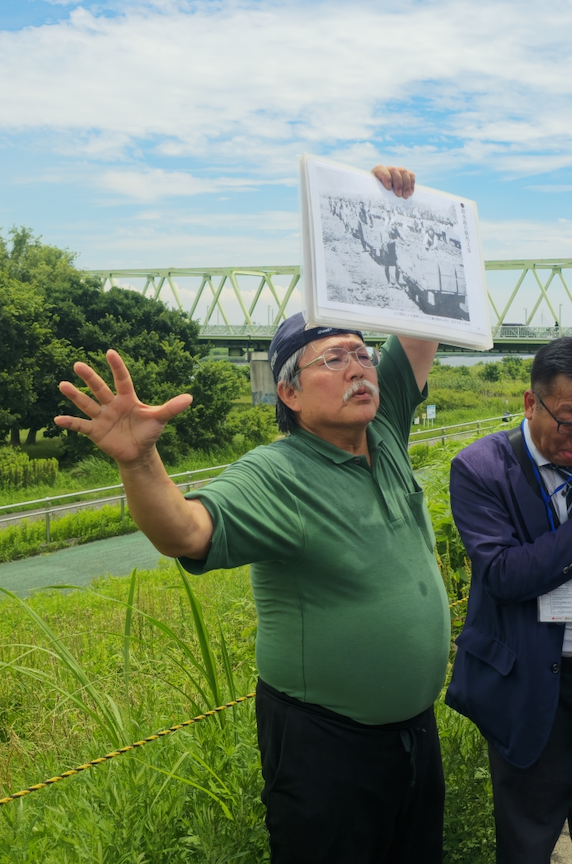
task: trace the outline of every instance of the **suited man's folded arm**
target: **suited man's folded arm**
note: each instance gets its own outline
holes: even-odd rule
[[[552,590],[572,578],[572,520],[567,521],[554,532],[548,531],[529,544],[521,542],[502,499],[495,494],[491,484],[479,472],[477,467],[457,458],[451,465],[451,504],[455,521],[473,567],[473,577],[481,580],[484,588],[494,601],[501,604],[524,602]],[[570,565],[570,571],[564,569]]]

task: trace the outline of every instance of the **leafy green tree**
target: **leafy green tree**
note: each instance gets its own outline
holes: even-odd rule
[[[172,309],[135,291],[116,288],[104,292],[99,280],[89,277],[73,266],[75,256],[68,251],[44,244],[26,228],[12,228],[7,241],[0,237],[0,270],[4,279],[30,306],[29,320],[39,316],[13,357],[7,349],[0,357],[0,370],[5,379],[4,391],[0,391],[0,433],[13,428],[13,443],[19,443],[18,429],[30,428],[29,440],[34,440],[37,429],[46,428],[45,434],[60,435],[61,431],[52,422],[53,414],[76,410],[60,397],[57,385],[63,378],[73,378],[72,364],[77,358],[93,363],[106,380],[109,373],[104,354],[110,346],[120,351],[129,366],[140,398],[153,405],[162,402],[179,392],[193,392],[193,407],[169,426],[161,441],[164,456],[170,460],[191,448],[212,449],[227,442],[232,435],[225,428],[226,417],[244,384],[244,376],[229,363],[204,360],[209,346],[198,344],[199,325],[182,312]],[[64,451],[74,460],[88,455],[92,448],[90,442],[72,433],[66,433]],[[16,366],[26,375],[17,386],[9,377]],[[11,315],[15,322],[24,312],[15,313],[19,303],[13,299]]]
[[[190,391],[193,396],[193,403],[190,410],[190,422],[186,433],[187,439],[193,448],[211,450],[222,444],[228,444],[235,433],[233,429],[227,429],[226,421],[234,400],[243,386],[244,377],[239,369],[227,361],[206,360],[197,367]],[[181,427],[185,422],[185,414],[175,420],[175,426],[181,436],[186,434]]]
[[[46,391],[48,379],[69,368],[70,346],[63,340],[54,338],[50,326],[50,311],[46,308],[42,296],[30,286],[11,277],[6,269],[0,268],[0,361],[0,434],[3,439],[9,430],[12,443],[19,444],[19,429],[30,425],[29,419],[41,412],[42,400],[48,397]]]
[[[193,403],[187,411],[172,420],[166,427],[157,444],[161,456],[168,464],[192,450],[213,450],[230,442],[237,431],[236,424],[227,426],[226,420],[244,378],[238,369],[227,361],[200,360],[186,352],[181,341],[171,339],[160,344],[153,361],[145,362],[121,352],[123,358],[130,372],[138,397],[147,404],[161,404],[180,392],[190,392],[193,396]],[[97,450],[86,437],[71,434],[65,450],[73,461],[79,461]],[[86,360],[112,388],[112,377],[103,352],[89,354]],[[88,393],[87,388],[79,387]]]
[[[276,415],[275,406],[267,404],[258,404],[258,405],[232,412],[229,416],[225,425],[226,431],[230,436],[231,443],[240,447],[247,442],[252,445],[260,445],[269,443],[277,436]]]
[[[503,375],[507,376],[512,379],[525,379],[529,376],[530,368],[530,364],[527,364],[523,358],[515,356],[507,356],[502,359],[502,367]]]
[[[22,323],[28,337],[12,335],[13,346],[8,345],[8,338],[3,339],[4,344],[0,350],[0,373],[6,380],[10,378],[14,360],[7,355],[18,354],[18,384],[11,394],[4,388],[2,404],[10,416],[7,422],[11,433],[11,443],[20,444],[19,429],[29,428],[28,443],[34,443],[37,431],[50,422],[59,400],[58,383],[65,375],[69,375],[73,362],[79,357],[69,342],[54,333],[53,324],[57,311],[46,289],[56,281],[69,281],[71,274],[79,276],[72,266],[73,256],[69,252],[41,244],[39,238],[34,238],[29,230],[12,228],[9,232],[11,244],[0,236],[0,269],[3,336],[18,329],[18,322]],[[2,425],[0,432],[4,438],[5,429]]]

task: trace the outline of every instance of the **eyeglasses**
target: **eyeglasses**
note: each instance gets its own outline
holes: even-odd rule
[[[543,401],[533,389],[532,391],[535,397],[554,420],[557,424],[557,432],[563,435],[567,435],[572,434],[572,421],[563,421],[558,419],[550,410]]]
[[[298,369],[295,375],[299,375],[303,370],[316,363],[322,360],[327,368],[333,371],[340,371],[348,367],[350,362],[350,356],[353,355],[361,366],[365,368],[370,368],[378,366],[380,361],[380,353],[376,348],[363,345],[353,351],[342,348],[329,348],[325,350],[323,354]]]

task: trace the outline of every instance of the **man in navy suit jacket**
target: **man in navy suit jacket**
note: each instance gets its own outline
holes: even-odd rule
[[[524,394],[525,419],[520,429],[495,433],[470,445],[453,460],[451,474],[451,501],[454,518],[474,568],[465,626],[457,641],[458,650],[446,703],[475,722],[488,741],[494,796],[498,864],[547,864],[572,803],[572,625],[539,621],[537,598],[572,579],[572,506],[568,473],[557,468],[572,466],[572,338],[560,338],[539,350],[532,365],[531,386]]]

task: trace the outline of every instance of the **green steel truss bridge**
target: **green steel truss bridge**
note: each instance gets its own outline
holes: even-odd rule
[[[268,267],[191,268],[92,270],[86,272],[100,278],[104,290],[112,286],[127,287],[142,291],[143,295],[173,303],[201,323],[201,339],[229,349],[230,357],[266,350],[280,322],[300,308],[300,294],[296,289],[300,280],[299,266]],[[524,259],[485,261],[494,352],[532,353],[543,344],[560,335],[572,335],[572,259]],[[461,352],[465,349],[442,345],[439,350]],[[379,334],[364,334],[372,341],[379,341]]]

